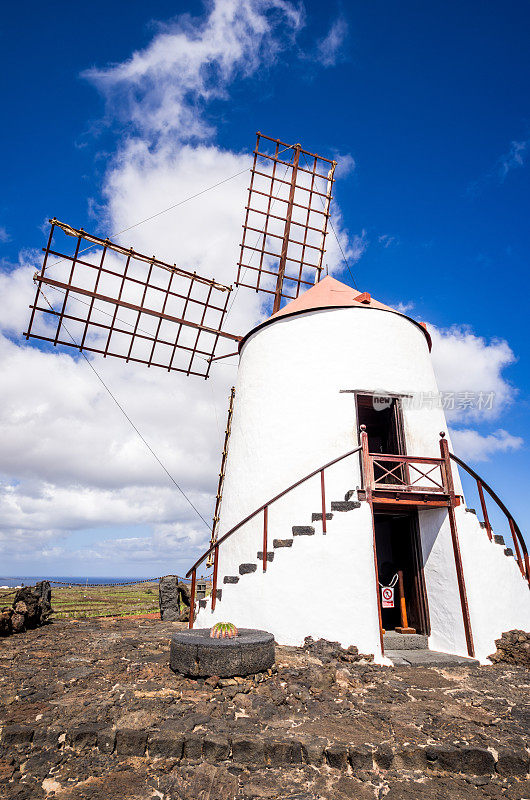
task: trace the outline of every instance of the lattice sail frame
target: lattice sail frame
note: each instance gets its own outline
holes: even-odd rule
[[[26,336],[76,348],[139,363],[208,378],[212,360],[230,354],[241,337],[221,330],[226,314],[232,288],[162,261],[142,254],[53,219],[41,271],[34,276],[37,289]],[[59,232],[77,240],[73,252],[67,253],[52,246]],[[59,257],[59,261],[48,265],[49,256]],[[54,292],[50,299],[44,292],[45,286]],[[224,353],[220,356],[215,356],[219,344]],[[53,267],[53,278],[48,274]]]
[[[251,288],[274,296],[273,313],[281,307],[282,301],[296,298],[303,287],[309,287],[318,282],[322,272],[335,169],[337,162],[303,150],[299,144],[291,145],[258,133],[251,174],[236,285]],[[266,146],[274,152],[264,152]]]

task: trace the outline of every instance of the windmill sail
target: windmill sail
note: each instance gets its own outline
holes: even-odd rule
[[[305,287],[310,287],[319,280],[322,271],[329,212],[336,162],[303,150],[299,144],[291,145],[258,133],[251,175],[236,284],[274,295],[273,313],[279,309],[283,300],[295,299]]]
[[[221,330],[227,311],[231,288],[215,281],[98,237],[53,219],[42,268],[33,278],[38,285],[26,336],[87,351],[175,371],[207,377],[216,352],[230,353],[241,337]],[[50,257],[60,259],[50,264]]]

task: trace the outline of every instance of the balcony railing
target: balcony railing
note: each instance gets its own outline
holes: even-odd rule
[[[369,463],[366,477],[367,483],[373,491],[382,490],[413,492],[439,493],[448,494],[444,470],[444,459],[440,458],[400,455],[368,453]]]

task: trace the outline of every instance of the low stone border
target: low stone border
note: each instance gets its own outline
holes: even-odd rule
[[[94,747],[103,753],[120,757],[138,757],[163,758],[187,762],[207,761],[214,763],[231,761],[235,763],[257,767],[308,764],[316,766],[324,765],[356,775],[395,769],[401,770],[438,771],[478,776],[527,777],[530,772],[530,752],[524,749],[498,748],[485,748],[452,744],[391,746],[390,743],[355,745],[315,738],[282,738],[247,735],[229,736],[152,729],[148,730],[103,728],[93,724],[79,725],[65,732],[55,729],[35,729],[30,726],[15,724],[3,727],[1,739],[2,748],[34,746],[40,748],[67,747],[78,751]]]

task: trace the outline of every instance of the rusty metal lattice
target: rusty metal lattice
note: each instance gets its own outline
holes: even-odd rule
[[[234,350],[234,344],[242,337],[221,330],[227,309],[231,288],[215,281],[129,249],[53,219],[41,271],[34,276],[37,289],[26,336],[108,356],[208,378],[211,363],[217,350]],[[59,261],[49,264],[49,256],[58,257]],[[60,236],[65,242],[55,243]],[[50,297],[43,292],[50,290]]]
[[[299,144],[291,145],[258,133],[251,175],[236,284],[274,295],[273,313],[280,309],[282,301],[296,298],[304,287],[310,287],[319,280],[322,271],[329,213],[336,162],[303,150]]]
[[[403,456],[398,456],[390,454],[370,454],[374,473],[374,488],[400,488],[409,491],[416,489],[420,491],[439,492],[446,492],[443,473],[443,460],[438,458]],[[415,473],[418,476],[413,479]],[[424,479],[425,483],[419,483]]]

